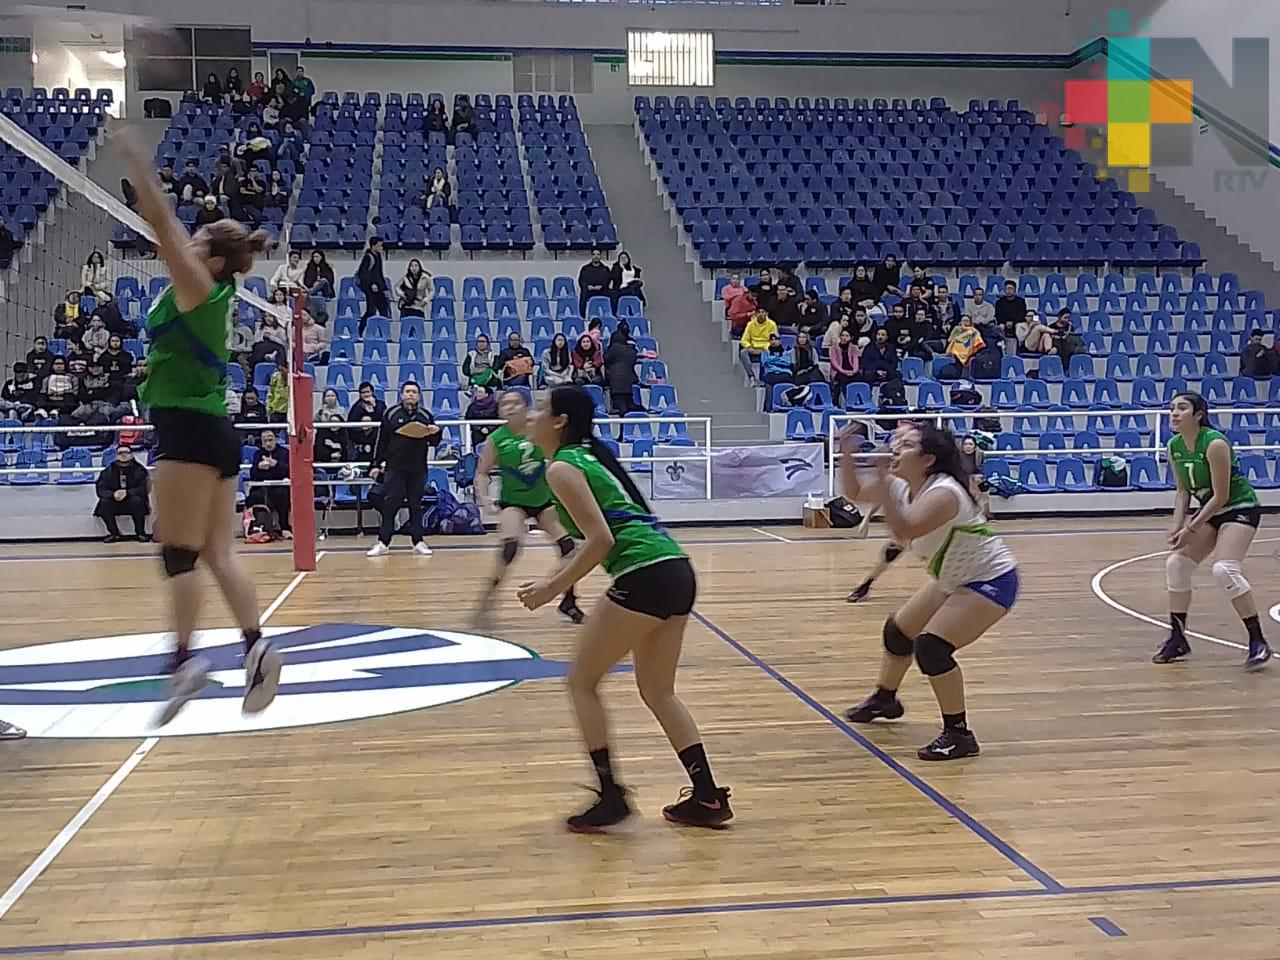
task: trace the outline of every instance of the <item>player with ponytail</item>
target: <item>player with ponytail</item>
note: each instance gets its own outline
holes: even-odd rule
[[[655,518],[636,484],[604,443],[593,434],[594,400],[581,386],[561,386],[542,398],[529,420],[527,436],[551,457],[546,477],[562,524],[580,544],[552,577],[522,585],[517,595],[528,610],[538,609],[575,585],[599,564],[614,580],[587,620],[569,676],[570,691],[580,730],[600,783],[599,800],[588,809],[567,819],[570,831],[599,832],[628,818],[632,812],[625,789],[617,782],[609,753],[607,721],[597,686],[613,666],[631,652],[641,697],[657,718],[692,781],[678,802],[662,808],[665,819],[685,825],[721,828],[732,819],[728,791],[714,782],[696,723],[673,689],[685,629],[696,598],[696,577],[687,556]]]

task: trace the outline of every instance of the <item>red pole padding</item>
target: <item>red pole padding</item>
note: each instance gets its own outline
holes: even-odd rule
[[[298,294],[293,303],[294,320],[292,350],[294,361],[291,365],[291,396],[294,428],[290,438],[290,509],[293,531],[293,557],[295,571],[312,571],[316,569],[316,534],[314,488],[314,448],[313,377],[305,371],[300,318],[306,303],[305,294]]]

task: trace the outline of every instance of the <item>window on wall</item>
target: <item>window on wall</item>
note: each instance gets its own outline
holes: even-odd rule
[[[588,54],[516,54],[512,56],[513,91],[517,93],[579,93],[588,94],[593,91],[593,77],[592,56]]]
[[[711,31],[666,31],[633,29],[628,31],[628,83],[639,86],[695,86],[709,87],[714,85],[714,39]]]
[[[209,73],[215,73],[221,80],[231,66],[237,67],[243,79],[251,75],[251,36],[248,28],[198,28],[179,27],[162,30],[149,30],[137,33],[126,45],[126,57],[136,65],[139,90],[176,90],[199,89]]]

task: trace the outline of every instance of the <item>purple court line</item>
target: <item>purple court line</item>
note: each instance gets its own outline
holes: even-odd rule
[[[837,908],[1030,899],[1056,899],[1064,897],[1159,892],[1193,891],[1226,887],[1262,886],[1280,884],[1280,875],[1110,884],[1058,888],[1054,890],[1040,888],[913,895],[856,896],[743,903],[727,903],[640,909],[583,911],[548,914],[533,914],[274,931],[268,931],[145,939],[75,942],[0,947],[0,956],[30,956],[288,941],[415,934],[601,921],[610,921]]]
[[[1089,917],[1089,921],[1108,937],[1126,937],[1127,933],[1112,921],[1105,917]]]
[[[981,822],[859,732],[766,662],[703,615],[695,611],[692,616],[848,737],[938,806],[941,810],[959,822],[1048,891],[1059,892],[1065,889],[1058,881]]]

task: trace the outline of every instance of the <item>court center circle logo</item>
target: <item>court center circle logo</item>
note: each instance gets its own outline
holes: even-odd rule
[[[281,648],[285,664],[276,701],[260,715],[246,716],[241,713],[244,678],[239,630],[219,629],[200,632],[194,645],[213,665],[209,687],[168,726],[157,730],[153,724],[166,695],[165,665],[171,656],[171,634],[153,633],[75,640],[0,651],[0,716],[27,729],[33,738],[127,738],[218,734],[290,728],[378,717],[444,705],[491,693],[525,680],[564,676],[566,663],[543,659],[529,649],[502,640],[451,631],[332,623],[306,627],[269,628],[264,631]]]

